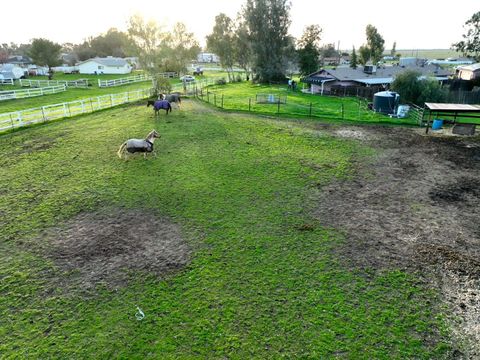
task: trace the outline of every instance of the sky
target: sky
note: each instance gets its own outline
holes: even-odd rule
[[[290,34],[299,39],[306,25],[318,24],[323,30],[321,43],[338,43],[341,50],[351,50],[353,45],[357,48],[365,42],[365,28],[368,23],[374,25],[385,40],[385,48],[389,50],[395,40],[397,49],[448,49],[452,43],[460,41],[465,32],[463,25],[474,13],[480,11],[480,0],[463,0],[459,3],[434,0],[414,0],[392,1],[384,0],[352,1],[292,0]],[[12,9],[8,16],[2,16],[0,23],[0,43],[28,43],[34,38],[42,37],[58,43],[81,43],[86,38],[104,33],[113,27],[126,32],[128,19],[135,13],[141,14],[147,20],[152,19],[163,25],[167,31],[178,21],[185,23],[189,31],[194,33],[201,46],[205,45],[205,36],[212,31],[215,16],[222,12],[233,18],[247,0],[179,0],[159,1],[137,0],[130,1],[88,0],[68,2],[64,0],[50,0],[43,1],[23,0],[18,8],[11,2],[7,2]]]

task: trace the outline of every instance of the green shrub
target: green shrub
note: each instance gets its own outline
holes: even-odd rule
[[[225,78],[219,78],[221,79],[217,79],[215,82],[216,85],[225,85],[227,84],[227,80],[226,82]]]

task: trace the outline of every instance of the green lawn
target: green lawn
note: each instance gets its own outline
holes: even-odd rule
[[[228,110],[241,111],[251,111],[257,113],[272,115],[277,115],[279,109],[277,104],[260,104],[256,102],[256,94],[268,94],[279,95],[287,98],[287,104],[280,104],[280,115],[321,118],[323,120],[341,120],[359,123],[374,123],[416,125],[416,121],[412,119],[393,119],[387,116],[367,110],[367,102],[353,97],[344,97],[322,96],[302,93],[298,90],[294,92],[287,90],[287,85],[273,85],[253,84],[245,82],[222,85],[216,85],[208,87],[209,95],[206,88],[203,92],[203,100]]]
[[[449,348],[439,334],[443,332],[441,317],[434,310],[435,295],[420,286],[414,277],[398,271],[379,273],[348,270],[340,265],[330,250],[343,240],[335,229],[323,229],[311,215],[313,193],[332,180],[353,176],[353,164],[368,158],[373,152],[356,143],[323,135],[295,123],[215,111],[199,102],[185,100],[181,110],[155,120],[145,107],[132,105],[23,130],[0,137],[0,318],[0,355],[7,359],[30,358],[246,359],[259,358],[426,359],[448,357]],[[182,227],[185,239],[196,249],[190,264],[175,275],[164,279],[134,273],[129,283],[117,289],[99,289],[97,295],[84,298],[76,287],[66,293],[61,283],[51,283],[54,277],[69,278],[36,251],[39,234],[46,228],[60,225],[75,214],[109,208],[139,209],[171,218]],[[158,157],[145,160],[140,156],[125,162],[116,157],[117,148],[126,138],[143,136],[155,127],[163,137],[156,142]],[[140,306],[147,316],[141,322],[135,319],[135,305]]]

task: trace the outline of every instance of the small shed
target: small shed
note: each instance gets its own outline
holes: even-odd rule
[[[456,125],[460,125],[471,128],[474,132],[476,125],[480,123],[480,105],[463,104],[441,103],[425,103],[423,115],[423,119],[427,118],[427,125],[426,132],[427,134],[433,118],[448,118],[450,123]],[[468,119],[476,120],[478,121],[468,121]]]

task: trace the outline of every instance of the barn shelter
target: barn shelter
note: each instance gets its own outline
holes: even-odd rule
[[[480,105],[443,103],[425,103],[423,115],[424,120],[426,116],[427,125],[426,132],[427,134],[433,118],[437,119],[442,118],[447,118],[449,122],[454,124],[454,134],[456,126],[459,134],[463,134],[463,131],[474,133],[476,124],[480,123]],[[470,121],[467,119],[473,119]],[[477,119],[477,121],[472,121]],[[457,119],[460,118],[460,121]]]

